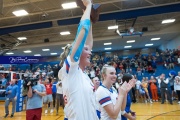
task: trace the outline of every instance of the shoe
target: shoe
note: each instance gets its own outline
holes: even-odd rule
[[[11,114],[10,118],[11,116],[11,118],[15,116],[12,114]]]
[[[51,108],[50,113],[53,113],[54,110],[52,109]]]
[[[5,114],[4,118],[5,118],[10,114]]]
[[[49,113],[48,112],[48,110],[45,110],[45,114]]]
[[[58,112],[56,112],[56,115],[58,115]]]
[[[174,105],[172,104],[174,103],[170,102],[171,105]]]
[[[90,17],[92,22],[95,23],[99,20],[100,8],[101,5],[99,4],[93,4],[92,7],[91,12],[91,16]],[[83,0],[76,0],[77,5],[83,10],[87,9],[86,8],[86,5],[85,7],[82,1]]]
[[[155,100],[152,101],[155,102]]]
[[[164,104],[164,102],[161,102],[161,104]]]
[[[180,101],[177,103],[180,104]]]
[[[147,100],[145,100],[145,103],[147,103]]]
[[[153,103],[151,99],[150,101],[151,105]]]
[[[155,101],[158,102],[158,100]]]

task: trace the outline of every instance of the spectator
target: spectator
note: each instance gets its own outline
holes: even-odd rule
[[[149,79],[150,88],[152,96],[152,100],[157,102],[158,100],[157,87],[157,82],[154,77],[155,76],[151,76],[150,81]]]
[[[172,102],[170,90],[168,90],[168,86],[169,80],[167,79],[165,79],[165,74],[162,74],[158,77],[157,77],[159,85],[161,92],[161,100],[162,98],[161,104],[164,104],[165,98],[165,92],[167,95],[167,99],[168,99],[170,104],[174,104]]]
[[[10,85],[7,87],[6,91],[5,95],[6,93],[5,107],[5,113],[6,113],[4,117],[5,119],[9,114],[9,108],[8,107],[10,102],[12,102],[12,108],[11,119],[14,115],[15,109],[17,97],[18,95],[18,86],[15,84],[16,80],[14,79],[10,81]]]
[[[51,79],[52,80],[51,78],[47,78],[45,81],[46,94],[43,99],[44,99],[44,104],[45,104],[47,108],[45,110],[45,114],[49,113],[48,112],[48,103],[50,103],[50,107],[51,107],[50,113],[53,113],[53,109],[52,102],[53,102],[52,95],[52,85],[51,81],[52,83]]]
[[[178,96],[178,104],[180,104],[180,77],[178,76],[176,76],[175,79],[174,88],[174,92],[175,90]]]
[[[56,104],[56,115],[58,115],[59,109],[59,105],[62,105],[63,109],[64,107],[64,102],[67,102],[63,100],[63,96],[62,83],[63,82],[59,81],[58,82],[56,85],[57,90],[56,97],[56,101],[57,99]]]

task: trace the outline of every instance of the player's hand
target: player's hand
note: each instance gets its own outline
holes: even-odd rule
[[[136,116],[131,116],[130,120],[136,120]]]
[[[92,5],[92,1],[90,0],[82,0],[82,1],[85,6]]]
[[[127,93],[127,87],[126,89],[127,85],[127,82],[124,82],[123,85],[118,88],[119,94],[123,96],[125,96]]]

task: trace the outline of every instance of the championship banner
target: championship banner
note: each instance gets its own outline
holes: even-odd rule
[[[47,58],[39,56],[0,56],[0,64],[36,64],[39,63],[37,64],[45,62]]]
[[[17,82],[18,88],[18,94],[16,104],[16,112],[21,112],[23,109],[23,97],[22,92],[23,84],[23,80],[18,80],[18,84]]]

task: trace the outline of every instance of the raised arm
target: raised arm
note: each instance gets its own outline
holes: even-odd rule
[[[92,49],[92,40],[93,42],[92,35],[92,29],[91,25],[90,16],[92,4],[90,0],[83,0],[84,5],[86,6],[86,10],[85,10],[83,15],[81,19],[79,24],[78,29],[75,40],[72,45],[72,48],[70,52],[70,58],[72,62],[77,62],[79,59],[83,50],[85,44],[90,46]]]

